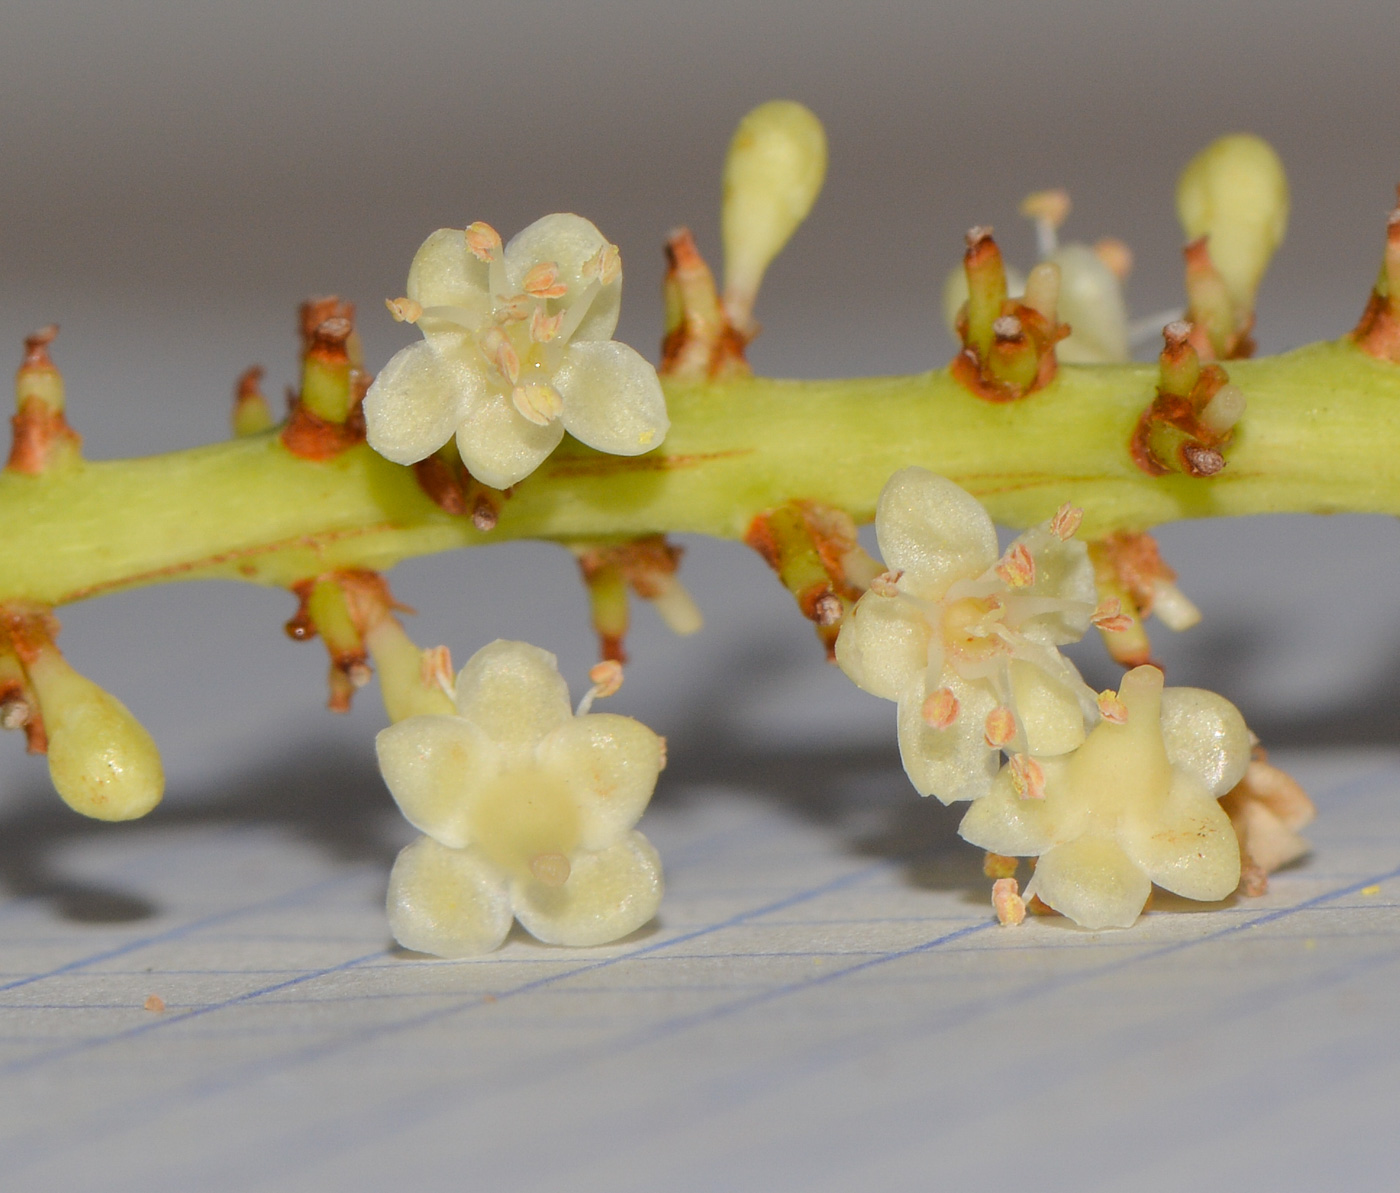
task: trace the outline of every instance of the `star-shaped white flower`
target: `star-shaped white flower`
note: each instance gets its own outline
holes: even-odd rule
[[[1222,697],[1196,688],[1164,688],[1161,670],[1143,665],[1125,675],[1112,709],[1073,754],[1039,761],[1044,776],[1039,798],[1027,798],[1012,763],[1002,770],[989,795],[971,805],[958,831],[967,841],[1002,855],[1039,857],[1027,891],[1086,928],[1128,927],[1136,920],[1154,884],[1188,898],[1209,901],[1227,898],[1240,883],[1240,854],[1235,831],[1217,799],[1238,783],[1250,760],[1250,735],[1237,709]]]
[[[406,948],[447,957],[478,954],[499,947],[515,917],[532,935],[549,944],[593,946],[623,937],[653,918],[663,892],[660,862],[648,840],[632,828],[647,805],[663,763],[663,740],[632,718],[610,714],[574,715],[553,655],[526,643],[498,640],[477,652],[458,675],[455,692],[456,715],[414,715],[380,732],[376,744],[382,774],[405,817],[426,834],[400,852],[389,881],[388,914],[394,937]]]
[[[611,454],[638,455],[660,444],[669,427],[662,390],[654,368],[632,348],[611,339],[620,307],[621,267],[617,251],[588,220],[573,214],[553,214],[536,221],[503,246],[499,235],[485,223],[434,232],[420,247],[410,268],[406,297],[389,304],[396,317],[416,322],[426,338],[396,354],[379,374],[364,400],[367,440],[375,450],[396,463],[411,464],[434,453],[454,435],[462,458],[472,475],[489,487],[506,488],[532,473],[568,432],[585,444]]]
[[[994,526],[980,503],[952,482],[914,466],[893,474],[880,496],[875,517],[878,542],[888,573],[876,579],[841,627],[835,658],[847,675],[866,691],[898,702],[898,734],[903,765],[918,791],[946,802],[977,798],[989,791],[1002,749],[1040,756],[1065,753],[1083,742],[1086,718],[1094,715],[1092,694],[1057,646],[1081,638],[1096,609],[1093,573],[1084,545],[1072,539],[1077,511],[1066,508],[1055,519],[1020,536],[999,560]]]

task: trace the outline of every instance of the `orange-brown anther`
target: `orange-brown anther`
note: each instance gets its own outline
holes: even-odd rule
[[[663,285],[666,302],[666,329],[658,372],[662,376],[701,379],[747,376],[752,373],[745,358],[745,348],[751,337],[733,326],[723,308],[711,270],[700,253],[689,230],[681,227],[672,233],[665,244],[667,269]]]
[[[969,230],[964,263],[970,298],[958,318],[957,329],[964,347],[951,364],[952,375],[973,395],[991,402],[1012,402],[1046,386],[1053,378],[1056,367],[1055,344],[1069,332],[1068,327],[1052,320],[1031,305],[1008,298],[1004,263],[989,226]]]
[[[1351,337],[1363,351],[1376,358],[1394,363],[1400,363],[1400,204],[1390,214],[1387,222],[1386,243],[1381,271],[1361,318]]]

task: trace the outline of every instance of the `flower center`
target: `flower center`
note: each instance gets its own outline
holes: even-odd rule
[[[567,879],[569,856],[577,846],[579,829],[577,808],[565,785],[536,769],[526,769],[501,774],[483,790],[473,810],[472,838],[489,860],[519,877],[533,876],[551,886],[550,879]]]
[[[967,597],[950,602],[943,611],[942,629],[945,646],[950,654],[966,660],[984,660],[1007,649],[1007,645],[996,630],[1005,614],[1001,603],[992,597]]]

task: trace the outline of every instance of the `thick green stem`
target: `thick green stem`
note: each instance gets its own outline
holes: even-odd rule
[[[496,528],[483,534],[468,517],[445,513],[422,493],[411,469],[390,464],[362,444],[325,463],[295,458],[270,432],[164,456],[74,465],[45,475],[0,474],[0,601],[58,605],[122,588],[177,579],[229,578],[279,586],[341,567],[383,569],[408,556],[509,539],[600,540],[680,531],[742,539],[754,515],[791,499],[810,499],[870,520],[879,491],[893,470],[915,463],[949,477],[979,497],[998,521],[1019,527],[1050,516],[1066,500],[1085,508],[1085,538],[1184,518],[1278,512],[1400,512],[1400,370],[1341,341],[1227,366],[1249,402],[1221,474],[1208,479],[1147,476],[1133,464],[1127,447],[1136,419],[1152,398],[1159,378],[1155,365],[1062,367],[1052,384],[1021,401],[992,405],[968,395],[944,370],[911,377],[802,382],[756,378],[666,384],[672,427],[662,448],[636,459],[600,455],[569,440],[503,504]]]

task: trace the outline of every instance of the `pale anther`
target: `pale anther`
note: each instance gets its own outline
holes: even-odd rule
[[[837,624],[842,620],[843,610],[840,599],[833,594],[827,593],[818,598],[813,605],[814,619],[818,625],[828,626]]]
[[[1018,753],[1010,759],[1009,769],[1013,787],[1019,797],[1023,799],[1040,800],[1045,799],[1045,773],[1039,762],[1030,755]]]
[[[562,398],[552,385],[530,385],[516,386],[512,392],[512,402],[519,413],[534,424],[544,426],[559,416],[563,408]]]
[[[405,297],[386,299],[386,306],[395,321],[400,322],[416,323],[423,313],[423,307],[418,301]]]
[[[922,720],[931,727],[940,730],[946,729],[954,723],[960,711],[960,704],[954,693],[948,687],[942,687],[927,696],[921,710]]]
[[[1016,878],[1000,878],[993,884],[992,904],[999,923],[1003,926],[1019,926],[1026,916],[1026,905],[1019,892],[1019,885]]]
[[[1018,542],[1012,546],[995,568],[996,573],[1010,588],[1019,588],[1031,586],[1035,580],[1035,562],[1029,550],[1023,543]]]
[[[430,689],[436,687],[451,699],[455,699],[455,679],[450,650],[445,644],[425,649],[422,653],[420,668],[420,676],[423,686]]]
[[[616,245],[609,243],[600,248],[584,262],[581,268],[582,275],[586,280],[595,278],[603,285],[609,285],[621,275],[620,253]]]
[[[364,662],[360,661],[350,664],[346,671],[346,675],[353,687],[357,689],[364,687],[370,682],[373,673],[369,665]]]
[[[1117,724],[1126,724],[1128,717],[1128,711],[1127,707],[1113,690],[1106,690],[1097,695],[1097,707],[1104,720]]]
[[[500,235],[488,224],[478,221],[465,228],[466,243],[473,255],[483,262],[491,262],[502,251],[502,241]]]
[[[533,876],[545,886],[556,888],[563,887],[571,874],[571,866],[568,858],[560,853],[542,853],[532,858],[528,865]]]
[[[557,312],[553,315],[549,315],[540,307],[535,307],[530,316],[529,333],[531,340],[538,343],[547,343],[553,340],[559,333],[562,326],[564,315],[563,311]]]
[[[594,665],[589,672],[589,677],[594,686],[597,698],[606,698],[616,693],[623,685],[624,675],[622,664],[614,660],[604,660]]]
[[[1050,521],[1050,528],[1053,534],[1062,541],[1067,541],[1076,534],[1082,522],[1084,510],[1069,503],[1064,503]]]
[[[984,226],[974,226],[964,235],[967,246],[971,248],[992,237],[994,229],[989,225]]]
[[[1096,608],[1091,619],[1093,625],[1102,631],[1109,633],[1122,633],[1133,626],[1133,618],[1121,612],[1121,604],[1117,597],[1109,597],[1101,601]]]
[[[4,729],[11,730],[22,728],[29,722],[31,715],[31,710],[27,701],[21,698],[14,698],[5,701],[0,707],[0,724]]]
[[[1133,255],[1131,249],[1121,240],[1112,237],[1100,239],[1093,247],[1093,252],[1120,281],[1125,281],[1131,272],[1133,264]]]
[[[886,571],[872,578],[869,586],[870,590],[878,595],[888,597],[896,596],[899,592],[898,583],[903,574],[903,571]]]
[[[1016,721],[1012,710],[1004,706],[999,706],[987,715],[984,726],[984,736],[986,743],[990,748],[999,749],[1007,745],[1016,737]]]
[[[554,299],[563,297],[567,292],[567,285],[561,282],[558,275],[558,266],[552,262],[539,262],[528,270],[522,282],[522,288],[525,293],[535,298]]]
[[[994,335],[1000,340],[1012,340],[1022,336],[1022,323],[1015,315],[1003,315],[994,321],[992,327]]]

